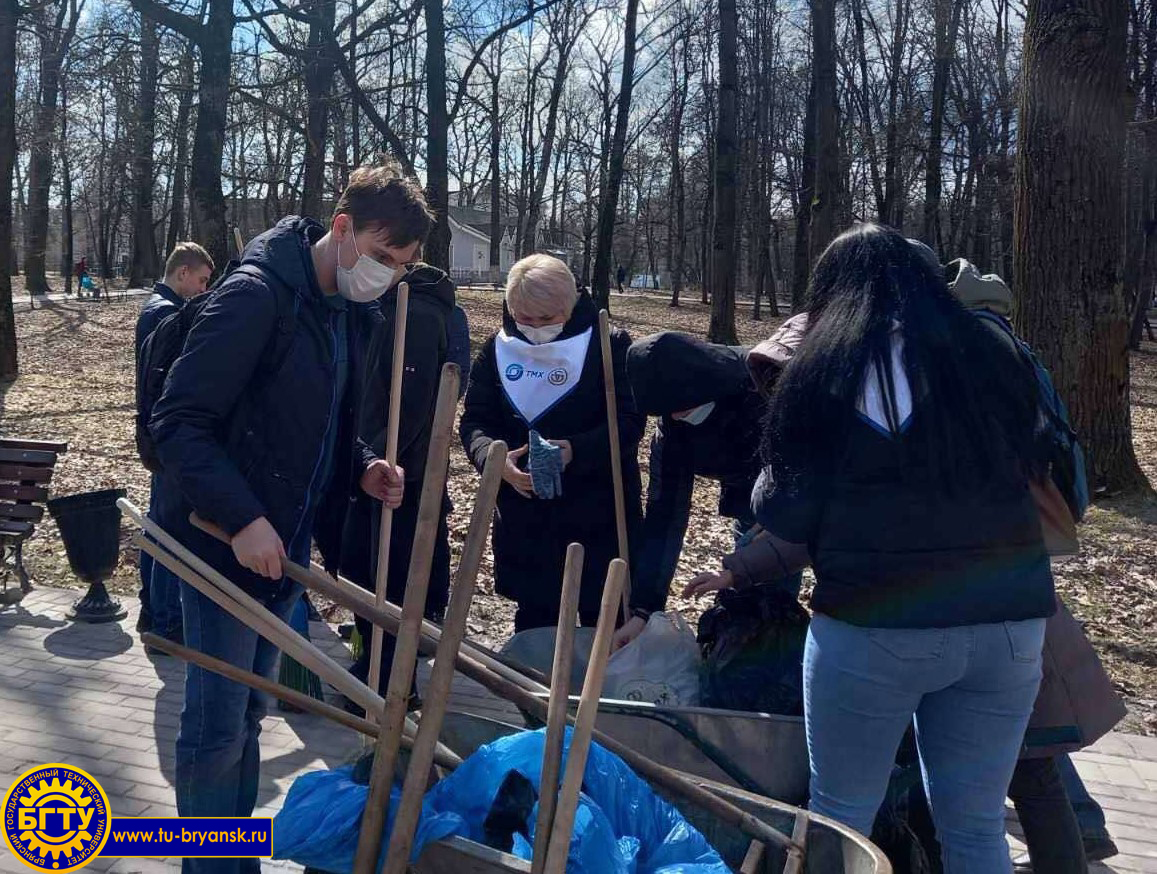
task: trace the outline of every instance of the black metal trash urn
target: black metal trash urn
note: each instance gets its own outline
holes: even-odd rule
[[[121,511],[115,502],[126,495],[125,489],[107,489],[56,498],[47,502],[48,510],[56,522],[73,572],[79,579],[90,584],[86,595],[74,603],[67,617],[71,620],[93,623],[117,621],[126,617],[127,612],[118,601],[110,597],[103,582],[115,571],[119,556]]]

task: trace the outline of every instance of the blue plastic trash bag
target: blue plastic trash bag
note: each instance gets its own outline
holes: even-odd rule
[[[686,821],[676,808],[659,798],[623,761],[598,745],[592,743],[583,780],[584,791],[574,825],[567,866],[567,874],[726,874],[729,869],[703,836]],[[509,735],[481,748],[453,773],[430,790],[426,798],[430,810],[438,815],[456,814],[465,821],[467,838],[481,841],[483,823],[507,772],[518,769],[537,786],[540,782],[545,730]],[[529,860],[537,811],[533,811],[527,826],[529,842],[516,834],[513,854]],[[570,729],[565,742],[569,748]]]
[[[288,859],[308,867],[315,867],[334,874],[349,874],[352,870],[368,788],[351,780],[353,769],[352,765],[336,769],[308,773],[295,780],[285,800],[282,811],[272,820],[272,858]],[[466,834],[466,827],[461,817],[448,812],[434,814],[424,802],[410,861],[416,860],[425,844],[458,834]],[[393,826],[393,817],[400,801],[401,789],[394,786],[384,835],[388,838]],[[379,872],[384,863],[388,840],[384,837],[378,868]]]
[[[562,448],[547,441],[536,431],[532,429],[529,433],[529,453],[528,470],[531,476],[533,488],[536,496],[543,499],[553,499],[562,495],[562,485],[561,474],[563,470]]]
[[[729,870],[709,843],[673,806],[660,799],[623,761],[592,743],[583,780],[584,789],[574,823],[566,868],[568,874],[728,874]],[[296,779],[272,828],[272,855],[336,874],[351,872],[368,787],[352,781],[352,765],[335,770],[309,773]],[[410,860],[417,860],[426,844],[456,834],[483,844],[484,824],[507,773],[517,769],[537,787],[540,782],[545,730],[509,735],[479,749],[451,774],[427,792]],[[531,859],[537,804],[526,820],[525,836],[515,833],[512,854],[527,860]],[[388,840],[401,791],[396,786],[391,795],[390,816],[384,832]],[[388,841],[384,840],[380,868]]]

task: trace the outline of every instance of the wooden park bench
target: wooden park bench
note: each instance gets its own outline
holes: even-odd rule
[[[58,455],[68,450],[67,443],[58,441],[29,440],[12,438],[0,438],[0,558],[3,581],[0,591],[0,604],[18,602],[32,587],[23,562],[23,545],[44,515],[48,492]],[[8,591],[8,575],[14,571],[19,581],[19,591]]]

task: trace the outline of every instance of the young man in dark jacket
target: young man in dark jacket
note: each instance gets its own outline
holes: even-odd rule
[[[632,607],[637,614],[620,631],[615,643],[620,645],[636,637],[645,624],[645,613],[663,609],[684,542],[696,476],[707,477],[721,482],[719,515],[735,520],[737,537],[752,525],[750,496],[761,467],[758,453],[765,402],[756,389],[746,367],[743,349],[709,343],[679,332],[664,332],[639,339],[627,353],[627,373],[639,412],[660,417],[650,448],[649,482],[641,544],[633,560]]]
[[[406,487],[403,502],[393,513],[387,596],[391,602],[400,604],[404,598],[442,366],[450,359],[451,324],[455,307],[455,286],[446,273],[428,265],[417,265],[402,278],[410,286],[399,424],[398,462],[405,472]],[[397,299],[391,294],[380,301],[381,318],[374,330],[368,351],[360,436],[377,455],[384,455],[389,411]],[[368,590],[374,591],[381,504],[359,494],[347,521],[342,556],[343,574]],[[446,497],[437,532],[427,599],[426,618],[441,622],[448,600],[450,577],[450,557],[447,517],[451,505]],[[355,621],[363,643],[361,656],[350,669],[360,680],[368,680],[372,623],[357,616]],[[394,637],[384,635],[379,685],[384,690],[390,674],[394,649]]]
[[[376,457],[357,437],[357,373],[378,312],[369,304],[395,285],[404,266],[415,259],[433,220],[418,186],[391,167],[357,169],[337,204],[329,230],[310,218],[289,217],[251,242],[243,254],[241,269],[230,275],[198,314],[154,411],[151,428],[165,473],[184,500],[161,508],[160,524],[280,617],[289,617],[302,589],[282,576],[282,557],[308,563],[312,534],[330,567],[337,567],[341,528],[351,495],[358,488],[396,508],[402,500],[402,473]],[[178,810],[182,816],[250,816],[256,800],[260,762],[257,738],[266,708],[265,697],[209,672],[189,667],[177,747],[176,783]],[[268,676],[278,656],[275,647],[191,588],[182,585],[185,643],[246,670]],[[259,871],[259,860],[185,859],[185,871]],[[233,537],[229,547],[190,526],[189,507]]]
[[[153,292],[144,305],[138,317],[135,333],[135,354],[139,359],[145,340],[163,319],[179,310],[183,303],[205,291],[215,266],[207,251],[195,242],[181,242],[176,245],[166,261],[164,280],[155,283]],[[180,601],[176,577],[165,568],[154,563],[151,556],[141,550],[139,557],[142,584],[140,593],[141,609],[137,624],[138,632],[152,631],[178,642],[182,641]],[[156,502],[157,476],[150,478],[150,509]]]

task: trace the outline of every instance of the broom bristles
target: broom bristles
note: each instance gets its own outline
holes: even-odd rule
[[[291,657],[283,653],[281,657],[278,682],[290,688],[308,695],[317,700],[325,700],[321,681],[318,675]]]

